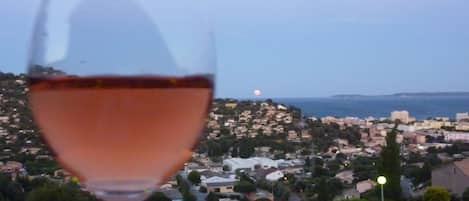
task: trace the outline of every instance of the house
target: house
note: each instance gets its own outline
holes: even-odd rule
[[[250,175],[258,180],[266,179],[265,178],[266,176],[278,170],[275,168],[266,169],[260,168],[250,173]]]
[[[416,138],[416,143],[419,144],[425,144],[426,142],[426,136],[422,135],[417,135]]]
[[[208,192],[223,193],[233,193],[235,184],[238,182],[238,179],[234,178],[234,176],[230,176],[229,178],[215,176],[210,178],[209,178],[202,181],[201,185],[207,188]]]
[[[209,170],[215,172],[223,172],[223,164],[221,163],[213,163],[209,165]]]
[[[202,182],[203,181],[209,178],[217,176],[220,177],[228,177],[225,174],[217,172],[209,171],[202,171],[204,172],[200,172],[201,178]]]
[[[298,134],[295,130],[290,130],[288,131],[288,135],[287,137],[288,141],[292,141],[299,142],[300,140]]]
[[[278,111],[279,110],[287,111],[285,110],[289,109],[287,107],[280,104],[277,106]]]
[[[225,108],[230,109],[235,109],[237,107],[237,103],[226,103],[225,106]]]
[[[13,173],[18,172],[23,168],[23,164],[19,162],[13,161],[8,161],[7,163],[1,166],[0,167],[0,171],[4,173]]]
[[[273,182],[277,181],[285,176],[282,171],[277,171],[273,172],[269,174],[268,173],[265,177],[266,180]]]
[[[312,136],[309,131],[305,129],[306,130],[302,130],[301,133],[301,138],[304,140],[311,140],[312,138]]]
[[[367,192],[371,190],[376,186],[375,182],[374,182],[370,180],[366,180],[364,181],[358,182],[356,185],[356,190],[361,194]]]
[[[260,167],[265,169],[272,168],[270,167],[278,168],[278,163],[275,161],[269,158],[255,157],[246,159],[238,158],[224,159],[223,164],[229,167],[229,168],[232,172],[236,172],[238,170],[253,170],[257,167]]]
[[[469,133],[465,132],[445,132],[443,133],[445,140],[445,141],[450,142],[458,141],[469,142]]]
[[[347,171],[340,172],[335,175],[335,179],[336,178],[340,180],[345,184],[352,184],[354,179],[353,172],[354,171],[349,170]]]
[[[444,187],[453,193],[461,196],[465,189],[469,187],[469,159],[455,162],[443,166],[432,171],[432,185]]]
[[[209,170],[210,169],[197,163],[195,163],[189,162],[191,163],[187,163],[184,169],[185,173],[188,174],[193,171],[201,172]]]
[[[456,127],[456,130],[465,131],[469,131],[469,122],[460,122],[456,125],[455,129]]]
[[[252,201],[259,200],[274,200],[274,198],[272,194],[270,193],[272,192],[264,191],[257,191],[256,193],[252,193],[248,195],[248,199]]]
[[[357,190],[353,188],[349,188],[342,191],[341,195],[335,197],[334,200],[335,201],[341,201],[351,199],[358,199],[360,198],[360,194]]]
[[[295,165],[283,166],[283,164],[279,164],[279,169],[281,169],[281,171],[285,174],[303,174],[304,172],[304,165]]]

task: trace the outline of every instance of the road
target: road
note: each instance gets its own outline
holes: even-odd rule
[[[192,186],[191,188],[191,192],[197,199],[197,201],[205,201],[207,195],[208,194],[204,193],[199,192],[199,191],[196,186]]]
[[[289,199],[289,201],[301,201],[301,199],[299,195],[295,193],[291,193]]]

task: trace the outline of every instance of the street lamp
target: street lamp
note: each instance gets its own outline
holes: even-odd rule
[[[382,176],[379,176],[377,179],[378,184],[382,185],[381,186],[381,201],[384,201],[384,192],[383,187],[385,183],[386,185],[387,180],[386,177]]]

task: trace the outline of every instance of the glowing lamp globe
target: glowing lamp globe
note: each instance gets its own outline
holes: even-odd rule
[[[378,184],[382,185],[386,184],[387,180],[386,177],[382,176],[379,176],[377,179]]]

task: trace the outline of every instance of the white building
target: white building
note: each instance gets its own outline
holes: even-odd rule
[[[409,117],[409,112],[407,111],[393,111],[391,114],[391,120],[393,121],[400,120],[401,122],[406,124],[409,123],[410,115]]]
[[[266,180],[273,182],[277,181],[285,176],[282,171],[276,171],[274,172],[273,172],[269,174],[267,174],[265,178],[266,178]]]
[[[397,129],[404,132],[415,132],[416,130],[415,126],[411,126],[402,124],[399,124]]]
[[[256,166],[266,169],[271,168],[278,168],[278,162],[268,158],[258,157],[255,157],[246,159],[240,158],[236,158],[226,159],[223,161],[223,165],[225,165],[229,167],[232,172],[234,172],[238,170],[255,170]]]
[[[469,133],[461,132],[444,132],[444,135],[445,141],[450,141],[448,142],[456,141],[460,141],[469,142]]]
[[[234,191],[234,186],[239,180],[235,178],[235,175],[233,175],[228,178],[216,176],[203,180],[201,183],[202,186],[206,187],[209,192],[224,193],[233,193]]]
[[[465,120],[469,120],[469,113],[465,112],[467,113],[457,113],[456,116],[456,120],[459,122]]]
[[[463,131],[469,131],[469,122],[460,122],[458,123],[457,123],[456,127],[455,125],[456,130]]]
[[[279,110],[287,111],[285,110],[289,109],[287,107],[280,104],[277,106],[278,111]]]

